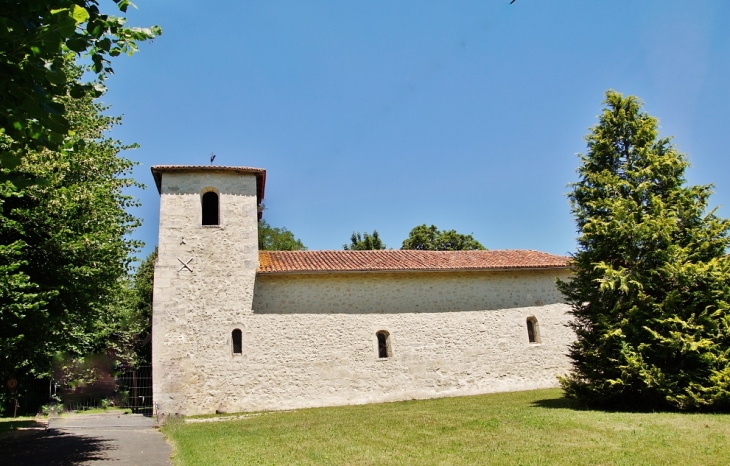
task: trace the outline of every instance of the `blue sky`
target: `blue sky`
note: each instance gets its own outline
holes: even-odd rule
[[[149,188],[133,192],[144,204],[136,213],[144,222],[134,236],[146,242],[144,255],[156,245],[159,201],[148,167],[157,164],[207,164],[211,152],[217,153],[216,164],[266,168],[265,218],[271,225],[288,227],[310,249],[341,249],[353,231],[378,231],[388,247],[398,248],[412,227],[425,223],[472,234],[489,249],[533,249],[560,254],[574,251],[576,232],[566,196],[589,128],[596,123],[607,88],[642,98],[647,112],[660,119],[662,136],[671,136],[693,165],[687,179],[694,184],[714,183],[716,193],[710,200],[722,216],[729,216],[730,197],[727,114],[730,103],[730,30],[726,26],[730,1],[624,0],[599,1],[577,0],[491,0],[451,2],[396,1],[291,1],[195,2],[188,0],[139,0],[127,16],[133,26],[161,25],[164,34],[132,57],[117,57],[103,102],[113,105],[109,113],[124,116],[124,123],[111,136],[142,147],[125,155],[140,162],[133,175]]]

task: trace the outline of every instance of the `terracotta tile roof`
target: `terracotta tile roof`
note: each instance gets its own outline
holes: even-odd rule
[[[152,174],[159,193],[161,193],[161,183],[162,173],[169,172],[224,172],[247,173],[255,174],[257,179],[257,197],[259,205],[264,197],[266,174],[266,170],[261,168],[238,166],[195,165],[156,165],[151,167]]]
[[[520,269],[568,268],[569,257],[556,255],[530,250],[457,251],[447,252],[407,250],[351,251],[339,250],[335,251],[259,251],[259,274],[290,273],[355,272],[439,271],[472,271]]]

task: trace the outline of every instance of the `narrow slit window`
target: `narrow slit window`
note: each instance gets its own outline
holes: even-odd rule
[[[202,201],[202,225],[219,225],[219,198],[217,192],[210,191],[203,194]]]
[[[234,329],[232,332],[232,350],[233,354],[242,354],[242,331],[239,329]]]
[[[528,317],[526,321],[527,331],[528,335],[528,339],[530,343],[540,343],[539,330],[536,318],[532,317]]]
[[[378,331],[376,335],[378,343],[378,358],[386,358],[391,357],[391,351],[389,333],[385,331]]]

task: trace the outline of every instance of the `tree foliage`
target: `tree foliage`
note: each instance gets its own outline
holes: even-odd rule
[[[111,300],[97,322],[97,329],[94,333],[96,342],[94,353],[105,355],[112,364],[119,368],[125,369],[145,364],[151,364],[151,334],[154,279],[154,268],[158,253],[156,248],[138,266],[133,275],[119,281],[120,288],[115,295],[116,299]]]
[[[158,26],[148,28],[126,27],[124,18],[103,14],[99,9],[98,0],[24,0],[20,1],[4,1],[0,10],[0,132],[8,137],[0,153],[0,167],[15,169],[27,149],[38,151],[45,148],[53,150],[70,149],[76,143],[82,142],[84,138],[72,137],[73,125],[69,118],[67,105],[75,99],[100,96],[104,90],[102,81],[106,74],[112,73],[110,58],[125,53],[130,55],[137,50],[136,42],[151,39],[162,33]],[[90,71],[101,79],[82,84],[77,75],[69,76],[66,63],[85,53],[89,56],[91,63]],[[113,0],[122,13],[132,4],[127,0]]]
[[[638,98],[608,91],[600,120],[587,136],[587,153],[580,156],[579,177],[569,196],[579,232],[577,252],[573,256],[573,278],[557,284],[570,305],[577,341],[569,348],[574,371],[560,381],[568,395],[590,404],[647,408],[705,409],[730,409],[730,269],[726,255],[730,223],[707,209],[712,186],[687,186],[684,175],[689,162],[667,138],[658,138],[657,120],[643,112]]]
[[[471,236],[458,233],[454,230],[449,230],[441,231],[434,225],[429,226],[423,224],[413,228],[410,232],[408,238],[403,241],[401,249],[440,251],[475,250],[485,250],[485,247]]]
[[[27,151],[20,164],[13,168],[3,167],[1,173],[12,178],[43,178],[46,182],[21,189],[10,181],[0,182],[0,374],[24,373],[36,376],[48,375],[54,354],[61,352],[74,356],[83,355],[98,349],[102,323],[111,319],[121,301],[120,290],[124,288],[130,259],[140,244],[127,236],[140,222],[126,210],[138,203],[123,190],[137,184],[128,176],[134,163],[118,154],[129,147],[104,136],[104,132],[120,122],[119,118],[104,116],[105,108],[86,95],[80,98],[65,97],[60,99],[65,106],[77,151],[56,151],[45,149]],[[6,150],[11,143],[7,135],[1,135],[0,142]],[[80,74],[79,68],[69,68],[66,73]]]
[[[132,286],[134,293],[134,308],[137,312],[144,320],[149,322],[146,326],[145,330],[147,334],[151,333],[151,324],[153,300],[154,276],[155,265],[158,255],[158,250],[157,247],[140,264],[137,268],[134,274]]]
[[[287,251],[300,250],[305,250],[307,249],[301,241],[295,237],[293,233],[284,227],[271,227],[264,219],[260,219],[258,225],[258,238],[259,250],[283,250]]]
[[[374,230],[372,235],[366,232],[361,235],[359,232],[353,232],[350,240],[350,244],[343,244],[343,250],[350,250],[354,251],[359,250],[383,250],[387,247],[380,238],[377,230]]]

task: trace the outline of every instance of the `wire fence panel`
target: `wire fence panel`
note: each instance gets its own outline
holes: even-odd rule
[[[12,391],[6,386],[0,386],[0,415],[7,416],[36,414],[53,405],[62,405],[63,411],[79,411],[97,408],[102,409],[114,407],[131,409],[135,413],[139,413],[150,416],[153,414],[152,392],[152,366],[141,366],[133,370],[119,373],[115,375],[108,374],[100,377],[90,384],[72,383],[66,385],[51,379],[39,379],[27,378],[19,379]]]
[[[139,413],[152,416],[152,366],[141,366],[136,369],[126,372],[120,373],[115,377],[102,378],[96,381],[92,386],[74,387],[59,387],[58,393],[63,403],[65,410],[83,410],[97,408],[106,408],[115,407],[131,409],[135,413]]]
[[[142,366],[133,371],[119,375],[116,379],[116,383],[118,406],[125,408],[129,408],[136,413],[140,413],[151,416],[153,411],[152,398],[152,366]]]

